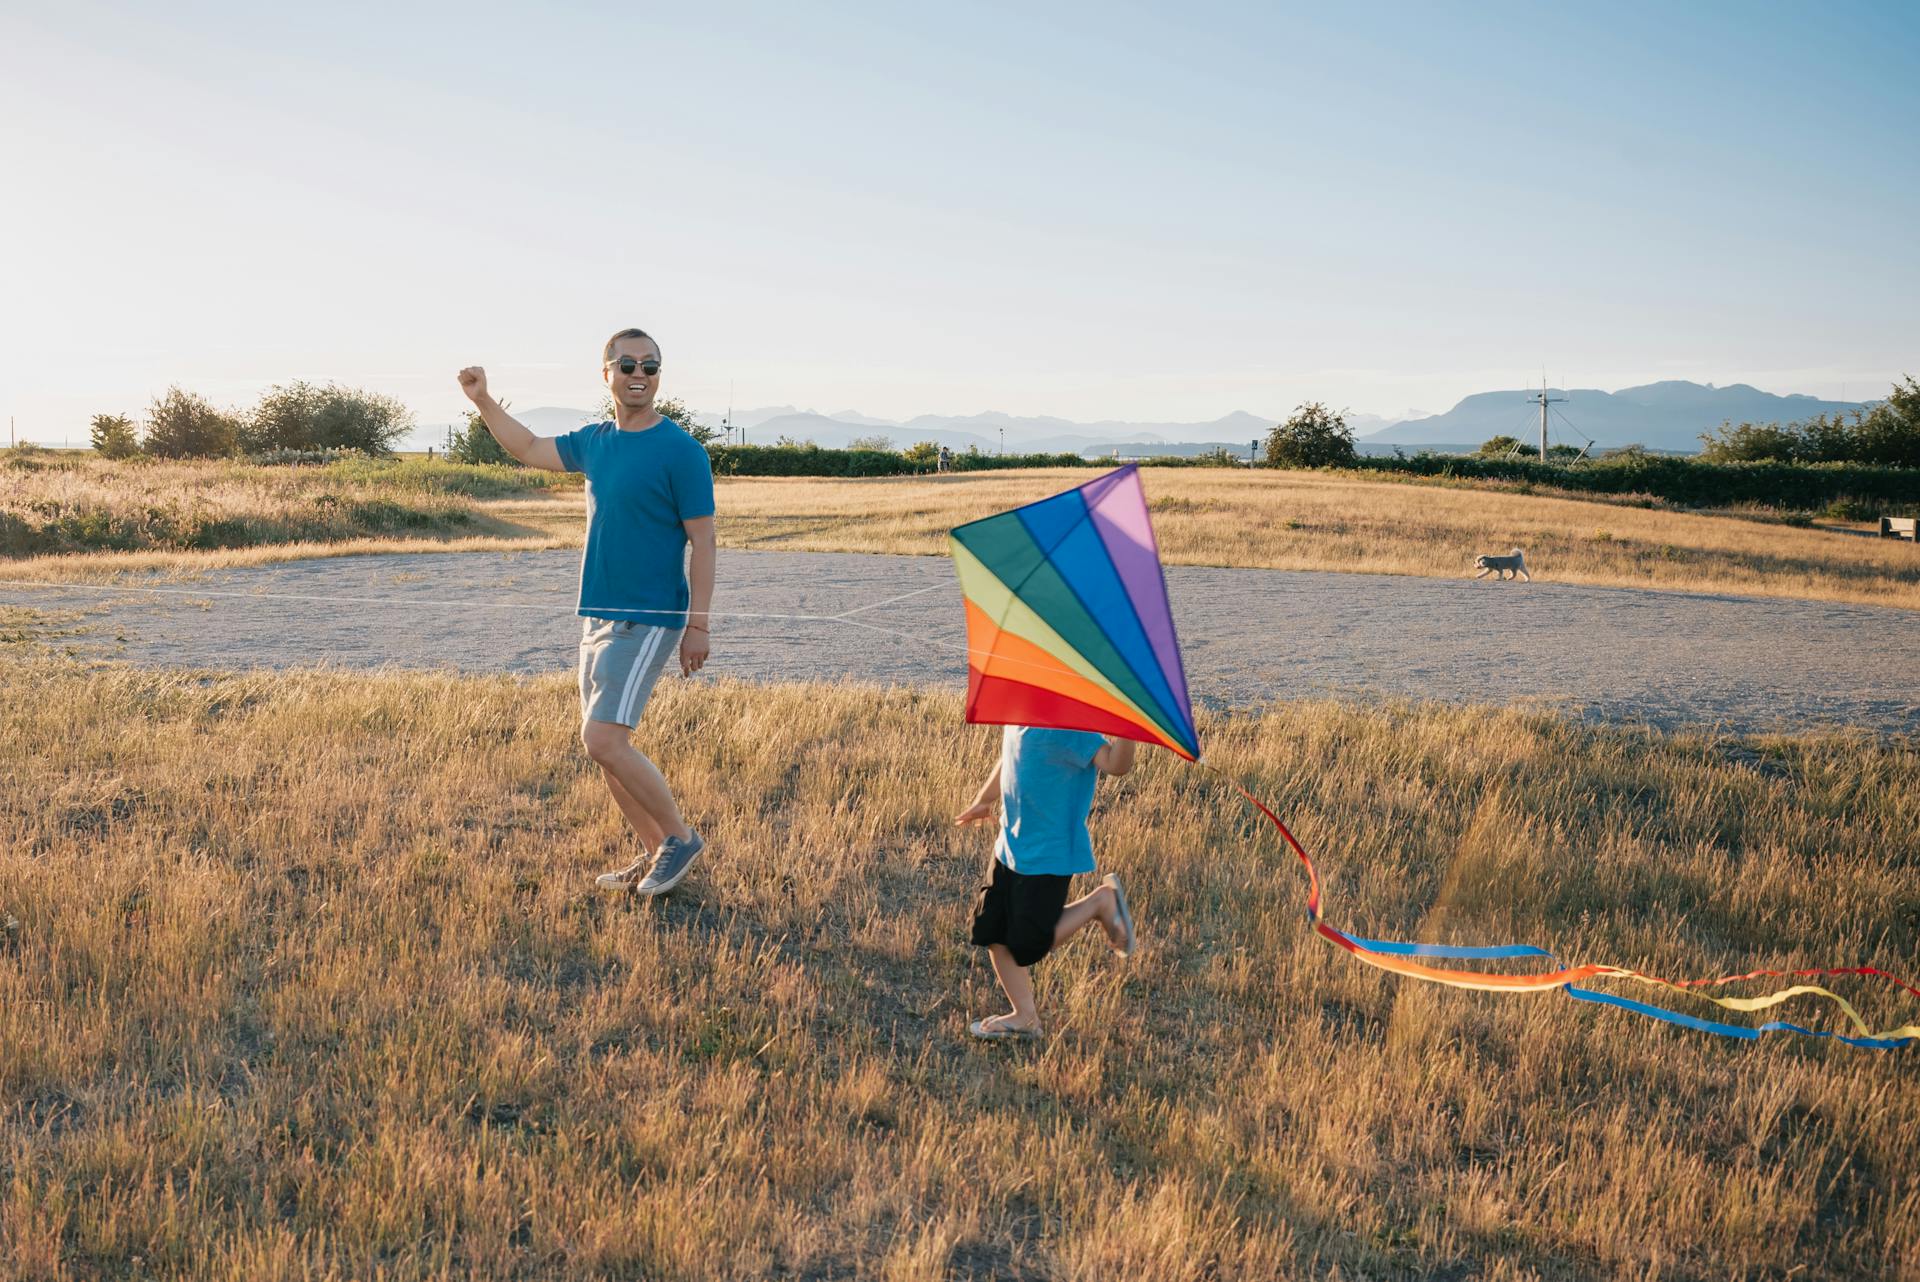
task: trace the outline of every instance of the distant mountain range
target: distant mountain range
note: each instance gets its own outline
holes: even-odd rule
[[[1828,401],[1802,395],[1776,395],[1742,384],[1718,387],[1683,381],[1666,381],[1607,393],[1596,389],[1549,389],[1548,396],[1565,400],[1549,407],[1549,442],[1583,445],[1591,438],[1601,449],[1640,444],[1652,449],[1691,453],[1700,450],[1700,436],[1728,422],[1786,422],[1861,408],[1860,403]],[[1539,420],[1537,390],[1518,389],[1470,395],[1443,414],[1390,425],[1359,438],[1368,446],[1400,445],[1474,447],[1496,435],[1512,435],[1524,441],[1537,441]]]
[[[1232,442],[1240,449],[1272,428],[1274,422],[1241,410],[1209,423],[1147,423],[1112,421],[1081,423],[1053,417],[1021,417],[993,411],[970,416],[921,415],[903,422],[891,422],[845,410],[829,416],[786,406],[736,413],[735,422],[754,444],[771,444],[782,437],[837,449],[856,439],[886,437],[897,448],[928,440],[958,450],[1000,451],[1023,452],[1110,453],[1116,445],[1125,453],[1156,445]]]
[[[1203,423],[1091,422],[990,412],[969,416],[921,415],[901,423],[842,409],[829,415],[785,405],[737,412],[733,422],[750,443],[771,445],[782,439],[841,449],[857,439],[886,438],[895,449],[929,440],[959,451],[1060,452],[1100,455],[1190,454],[1221,446],[1242,454],[1282,419],[1240,411]],[[1700,435],[1728,422],[1785,422],[1860,408],[1858,403],[1821,400],[1803,395],[1773,395],[1743,384],[1720,387],[1683,381],[1666,381],[1609,393],[1595,389],[1549,389],[1549,396],[1565,400],[1550,407],[1550,441],[1611,448],[1637,443],[1660,451],[1697,452]],[[1409,411],[1401,416],[1346,415],[1362,453],[1385,453],[1406,446],[1470,450],[1498,434],[1533,440],[1538,432],[1538,407],[1527,399],[1537,392],[1517,389],[1472,394],[1441,415]],[[598,417],[590,411],[555,406],[513,411],[535,433],[561,434]],[[412,434],[420,446],[443,442],[447,425],[427,425]],[[719,427],[718,415],[703,414],[705,426]]]

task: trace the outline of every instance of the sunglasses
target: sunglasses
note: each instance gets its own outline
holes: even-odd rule
[[[609,367],[617,367],[622,374],[631,375],[637,370],[648,376],[657,375],[661,367],[660,361],[653,359],[643,359],[626,356],[609,363]]]

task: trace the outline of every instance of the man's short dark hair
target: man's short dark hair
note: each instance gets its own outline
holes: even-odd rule
[[[611,362],[614,358],[614,347],[621,340],[631,338],[642,338],[654,343],[656,352],[660,351],[658,341],[641,329],[629,327],[615,333],[608,339],[604,349],[603,364]]]

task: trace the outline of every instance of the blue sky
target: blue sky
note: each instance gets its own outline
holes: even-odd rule
[[[136,412],[171,382],[241,405],[274,381],[331,379],[397,394],[433,423],[461,409],[452,371],[478,361],[518,406],[592,404],[600,340],[633,323],[662,338],[670,391],[705,411],[784,403],[892,417],[994,410],[1082,419],[1207,420],[1240,408],[1275,415],[1308,398],[1384,414],[1538,378],[1603,389],[1673,377],[1862,399],[1920,367],[1920,262],[1912,238],[1920,91],[1902,63],[1920,43],[1920,5],[757,5],[421,5],[45,4],[0,0],[0,275],[0,407],[31,439],[80,439],[92,412]]]

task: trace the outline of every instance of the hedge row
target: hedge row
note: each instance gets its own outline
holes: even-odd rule
[[[1797,464],[1771,461],[1714,463],[1680,456],[1623,453],[1596,460],[1569,462],[1429,454],[1402,457],[1359,457],[1346,466],[1351,471],[1510,482],[1573,492],[1644,495],[1685,506],[1718,506],[1747,503],[1795,511],[1816,511],[1847,503],[1879,510],[1920,509],[1920,469],[1844,463]],[[715,475],[865,477],[926,474],[934,470],[932,462],[893,451],[828,449],[815,446],[708,446]],[[1070,454],[990,455],[955,453],[949,465],[956,471],[1026,468],[1109,467],[1113,461]],[[1219,466],[1220,460],[1203,457],[1141,459],[1144,465],[1180,467]]]
[[[871,477],[924,474],[936,470],[932,461],[886,450],[829,449],[811,445],[785,446],[708,445],[708,451],[715,476],[792,476]],[[953,471],[1088,466],[1086,461],[1074,454],[987,455],[957,453],[950,456],[950,466]]]
[[[1884,508],[1920,506],[1920,469],[1845,463],[1792,464],[1773,461],[1712,463],[1686,457],[1625,453],[1577,463],[1427,454],[1413,456],[1357,458],[1350,467],[1357,471],[1523,482],[1567,491],[1610,494],[1644,494],[1689,507],[1749,503],[1801,511],[1822,510],[1845,500]]]

